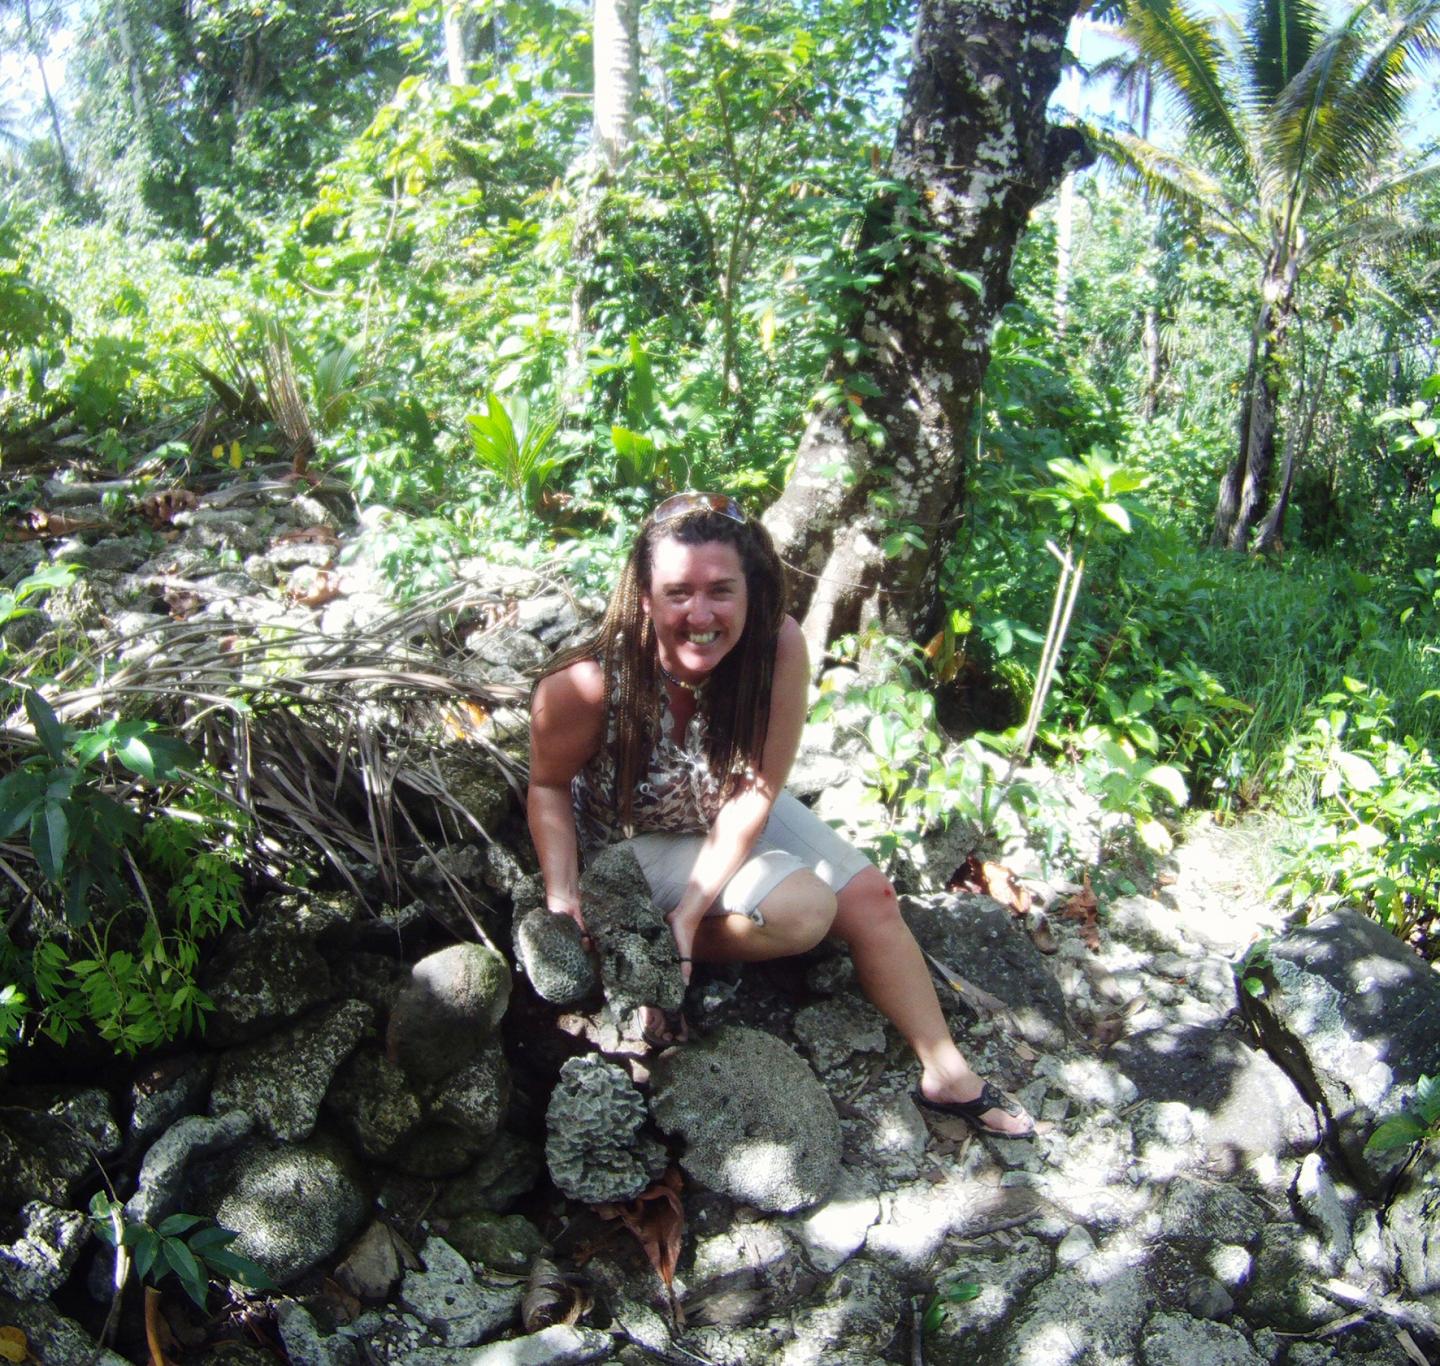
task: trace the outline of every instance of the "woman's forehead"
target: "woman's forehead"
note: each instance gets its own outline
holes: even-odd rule
[[[743,566],[737,549],[732,543],[716,541],[690,545],[666,536],[654,544],[652,551],[652,582],[688,582],[743,577]]]

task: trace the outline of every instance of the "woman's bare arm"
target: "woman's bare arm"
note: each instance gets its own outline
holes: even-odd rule
[[[586,659],[541,681],[532,699],[530,781],[527,797],[527,817],[544,884],[548,909],[569,915],[585,930],[579,892],[578,842],[571,796],[571,782],[603,744],[605,720],[604,672],[598,663]]]

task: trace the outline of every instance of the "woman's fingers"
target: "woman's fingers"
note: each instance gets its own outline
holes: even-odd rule
[[[593,948],[593,941],[586,926],[581,908],[578,904],[572,907],[549,907],[552,914],[560,914],[569,916],[581,930],[582,944],[587,951]]]

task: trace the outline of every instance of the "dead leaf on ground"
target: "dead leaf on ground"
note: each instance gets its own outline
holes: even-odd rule
[[[202,598],[193,591],[176,588],[167,588],[162,592],[163,599],[172,616],[178,620],[185,620],[199,610],[203,604]]]
[[[1027,917],[1027,930],[1034,946],[1041,954],[1052,955],[1058,953],[1059,947],[1046,916],[1039,911]]]
[[[609,1203],[595,1206],[596,1213],[607,1219],[619,1218],[638,1241],[665,1286],[675,1322],[683,1327],[684,1317],[673,1290],[673,1280],[683,1244],[684,1214],[680,1198],[682,1180],[679,1169],[672,1167],[664,1177],[627,1204]]]
[[[19,539],[23,540],[70,536],[85,531],[103,529],[104,523],[85,521],[59,513],[52,513],[40,508],[33,508],[16,519]]]
[[[947,890],[988,896],[1005,906],[1015,915],[1022,916],[1029,912],[1033,899],[1030,891],[1021,885],[1014,873],[1003,864],[981,860],[973,853],[955,872],[947,884]]]
[[[173,1366],[165,1354],[166,1350],[174,1347],[175,1341],[168,1323],[161,1311],[161,1292],[153,1286],[145,1286],[144,1321],[147,1346],[149,1351],[149,1366]]]
[[[315,543],[327,545],[335,545],[339,543],[339,538],[333,530],[323,524],[304,528],[299,528],[281,533],[272,539],[272,547],[284,544],[307,543]]]
[[[177,513],[198,507],[198,496],[192,491],[183,487],[151,494],[140,500],[138,507],[140,512],[151,524],[154,529],[159,530],[171,524]]]
[[[28,1341],[23,1331],[15,1326],[0,1326],[0,1361],[15,1363],[22,1363],[29,1359]]]
[[[1061,917],[1077,923],[1082,941],[1090,951],[1098,953],[1101,947],[1098,918],[1098,900],[1091,886],[1089,872],[1085,872],[1082,889],[1070,898],[1060,912]]]
[[[445,729],[453,738],[463,741],[471,740],[483,733],[483,729],[490,716],[488,710],[474,701],[461,700],[446,709],[442,716]]]
[[[328,570],[319,570],[307,587],[301,590],[293,589],[288,590],[287,595],[294,604],[310,608],[322,606],[342,596],[341,576]]]
[[[561,1272],[554,1263],[538,1256],[532,1265],[521,1302],[522,1323],[526,1333],[533,1333],[557,1324],[574,1325],[592,1308],[593,1297],[586,1282],[581,1278]]]
[[[321,1298],[339,1323],[348,1323],[359,1317],[364,1309],[361,1299],[334,1278],[327,1276],[322,1280]]]

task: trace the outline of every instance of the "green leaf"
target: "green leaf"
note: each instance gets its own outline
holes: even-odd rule
[[[1129,533],[1132,529],[1131,521],[1128,511],[1119,502],[1107,501],[1099,503],[1097,511],[1106,519],[1123,531]]]
[[[163,1236],[170,1236],[183,1233],[193,1228],[198,1224],[205,1222],[204,1216],[184,1213],[177,1213],[166,1218],[162,1223],[157,1226],[157,1232]]]
[[[25,710],[45,751],[54,762],[58,764],[65,762],[65,731],[52,707],[36,689],[30,687],[25,694]]]
[[[1188,802],[1188,790],[1183,776],[1178,769],[1171,765],[1162,764],[1151,767],[1143,774],[1143,780],[1165,792],[1177,807],[1184,807]]]
[[[0,780],[0,839],[8,838],[29,822],[46,789],[46,777],[29,769],[19,769]]]
[[[148,1276],[155,1263],[160,1247],[159,1237],[151,1228],[139,1226],[131,1226],[141,1228],[134,1244],[134,1263],[137,1274],[142,1280]]]
[[[204,1252],[205,1263],[218,1274],[257,1290],[275,1289],[276,1285],[264,1268],[251,1259],[222,1247]]]
[[[206,1278],[196,1258],[187,1246],[177,1238],[165,1237],[160,1241],[165,1261],[175,1273],[189,1296],[203,1311],[206,1301]]]
[[[1371,762],[1362,756],[1345,751],[1337,751],[1334,756],[1335,765],[1343,775],[1349,787],[1358,791],[1369,791],[1379,785],[1380,777]]]
[[[69,846],[69,822],[63,803],[47,802],[34,811],[30,827],[30,843],[32,852],[44,876],[53,883],[59,884]]]
[[[946,1307],[943,1301],[937,1297],[932,1300],[926,1311],[922,1321],[922,1332],[928,1334],[936,1332],[943,1324],[946,1314]]]
[[[1403,1113],[1384,1122],[1377,1127],[1365,1144],[1365,1152],[1382,1152],[1407,1147],[1426,1138],[1429,1131],[1416,1117],[1408,1113]]]
[[[964,1303],[978,1298],[983,1292],[983,1287],[978,1283],[962,1281],[954,1281],[945,1286],[940,1293],[944,1301],[948,1303]]]
[[[240,1236],[238,1233],[217,1224],[213,1224],[195,1233],[186,1240],[192,1251],[199,1255],[207,1255],[211,1249],[220,1250]]]
[[[1258,998],[1265,993],[1265,983],[1260,977],[1248,976],[1242,979],[1242,987],[1249,996]]]

